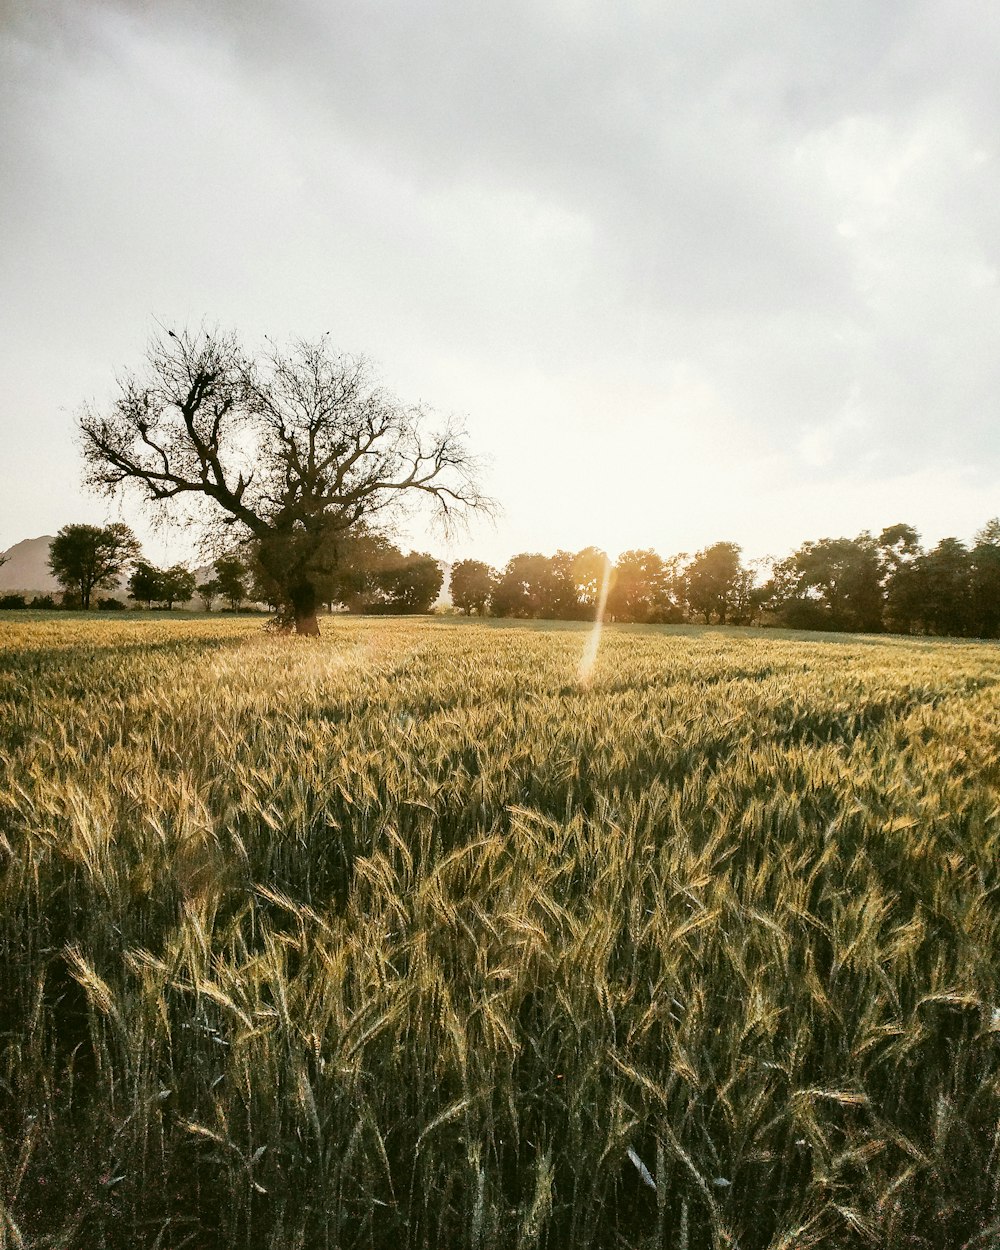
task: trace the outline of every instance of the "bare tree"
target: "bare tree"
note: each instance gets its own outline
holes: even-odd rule
[[[379,384],[366,360],[333,352],[325,338],[317,342],[296,341],[287,352],[273,347],[257,360],[247,355],[234,335],[204,331],[161,334],[151,342],[143,375],[127,374],[120,380],[120,394],[108,416],[85,409],[80,424],[89,484],[108,494],[135,486],[149,503],[171,506],[188,499],[206,507],[195,515],[233,527],[237,539],[253,547],[256,562],[276,589],[281,625],[300,634],[318,634],[319,585],[336,569],[339,548],[356,526],[389,525],[402,505],[424,499],[446,526],[490,505],[477,484],[477,464],[467,449],[463,429],[452,421],[436,426],[426,408],[401,404]]]

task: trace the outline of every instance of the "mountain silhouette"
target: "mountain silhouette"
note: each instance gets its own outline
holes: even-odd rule
[[[48,568],[49,549],[54,536],[46,535],[17,542],[5,552],[0,552],[0,557],[6,557],[6,562],[0,565],[0,592],[51,593],[59,591],[60,586]]]

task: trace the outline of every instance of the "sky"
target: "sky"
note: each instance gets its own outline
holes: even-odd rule
[[[519,550],[654,547],[665,555],[735,540],[749,557],[785,554],[804,540],[911,522],[929,544],[952,533],[966,540],[1000,509],[1000,74],[1000,7],[964,1],[748,0],[503,0],[283,0],[145,0],[0,0],[0,549],[74,521],[129,520],[141,531],[152,559],[185,558],[187,535],[147,529],[136,504],[111,505],[83,490],[75,421],[83,402],[109,406],[121,371],[138,367],[155,325],[235,328],[249,345],[328,333],[340,349],[370,356],[393,392],[463,418],[500,514],[447,541],[415,520],[403,540],[450,560],[474,555],[500,565]]]

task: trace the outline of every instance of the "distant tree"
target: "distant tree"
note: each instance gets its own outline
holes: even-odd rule
[[[881,578],[884,599],[883,620],[886,627],[897,633],[911,633],[922,617],[921,582],[917,563],[921,553],[919,534],[912,526],[900,523],[883,529],[877,541],[880,554]]]
[[[382,572],[398,566],[404,561],[404,554],[383,533],[359,525],[349,532],[336,536],[337,552],[329,561],[334,571],[320,580],[321,601],[330,605],[339,604],[354,612],[366,611],[385,601],[385,591],[378,578]]]
[[[968,548],[956,537],[948,537],[941,540],[936,547],[919,558],[917,565],[925,625],[934,633],[951,636],[964,636],[971,631],[973,616],[972,563]]]
[[[733,584],[733,592],[730,604],[730,622],[739,625],[751,625],[759,618],[764,598],[763,588],[760,580],[765,570],[770,568],[770,562],[765,559],[751,561],[748,566],[741,565]]]
[[[805,542],[786,560],[775,564],[768,590],[771,604],[776,607],[783,622],[793,627],[877,631],[882,628],[883,592],[882,586],[883,568],[878,542],[866,530],[855,539],[829,538]]]
[[[603,550],[592,545],[573,555],[570,569],[574,595],[574,613],[588,619],[592,618],[599,602],[602,591],[607,584],[609,590],[612,567],[609,557]]]
[[[519,553],[510,559],[498,579],[491,600],[491,611],[494,616],[507,617],[540,618],[553,603],[555,579],[551,558],[538,553]]]
[[[195,593],[196,581],[195,574],[182,565],[176,564],[162,572],[161,595],[161,602],[165,603],[168,609],[172,609],[175,602],[184,603],[192,599]]]
[[[221,557],[215,561],[214,568],[218,592],[226,600],[233,611],[238,611],[241,605],[248,598],[250,576],[248,567],[237,555]]]
[[[976,534],[971,555],[971,582],[973,629],[979,637],[996,638],[1000,632],[1000,518],[993,518]]]
[[[450,593],[455,607],[469,616],[474,612],[480,615],[485,614],[495,583],[497,575],[491,567],[482,561],[468,559],[455,563],[452,567],[450,577]]]
[[[545,577],[539,582],[537,589],[540,600],[537,615],[544,619],[574,620],[586,618],[587,612],[580,600],[576,580],[575,569],[576,553],[560,548],[547,561]]]
[[[628,550],[619,556],[613,572],[613,578],[608,598],[607,610],[610,617],[616,621],[644,623],[653,620],[657,605],[665,599],[666,572],[663,560],[654,550]]]
[[[373,574],[372,582],[378,593],[375,602],[379,603],[383,610],[405,613],[427,613],[439,595],[443,582],[443,572],[439,562],[427,553],[411,552]]]
[[[82,608],[89,610],[92,592],[98,588],[113,588],[127,567],[140,557],[140,545],[130,528],[121,523],[114,523],[104,528],[84,524],[68,525],[60,529],[50,546],[48,563],[51,571],[67,593],[78,596]]]
[[[715,617],[719,624],[726,624],[741,595],[745,596],[745,572],[741,557],[741,548],[733,542],[718,542],[696,554],[685,570],[686,598],[692,612],[702,614],[707,624]]]
[[[213,578],[200,583],[195,588],[198,595],[202,601],[205,612],[211,612],[213,603],[219,594],[219,584],[218,580]]]
[[[136,602],[145,604],[147,608],[151,608],[153,602],[159,602],[163,599],[162,588],[163,575],[162,571],[146,561],[140,560],[136,564],[128,582],[128,596]]]

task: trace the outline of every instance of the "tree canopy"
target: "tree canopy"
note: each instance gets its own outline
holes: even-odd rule
[[[454,421],[437,422],[425,407],[401,403],[380,384],[366,360],[334,352],[326,338],[313,343],[298,339],[285,351],[273,345],[257,357],[248,353],[234,334],[206,331],[161,334],[151,341],[143,371],[122,376],[119,394],[109,413],[85,409],[80,424],[89,484],[109,494],[134,486],[148,503],[175,508],[192,501],[196,518],[230,528],[230,535],[253,549],[255,560],[274,593],[282,624],[304,634],[318,634],[316,614],[324,580],[336,572],[342,547],[359,525],[391,525],[402,506],[423,501],[445,525],[491,505],[479,487],[477,463],[467,448],[464,430]]]
[[[484,562],[472,559],[457,562],[451,569],[450,582],[450,591],[455,607],[470,616],[473,612],[484,615],[494,588],[496,575],[489,565]]]
[[[51,571],[66,593],[78,596],[81,608],[90,609],[93,590],[114,587],[128,566],[140,556],[140,544],[129,527],[121,523],[114,523],[104,527],[82,524],[73,524],[62,527],[50,545],[48,563]]]

